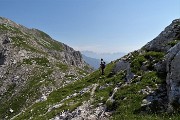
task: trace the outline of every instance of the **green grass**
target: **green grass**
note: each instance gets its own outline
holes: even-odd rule
[[[46,72],[44,68],[43,71],[43,72],[38,71],[34,71],[34,75],[29,77],[29,78],[25,86],[21,89],[19,93],[15,95],[13,95],[11,99],[6,101],[5,103],[1,104],[0,111],[0,118],[3,119],[7,116],[9,117],[7,118],[13,117],[11,116],[15,115],[20,112],[20,110],[29,106],[30,105],[36,100],[40,97],[40,90],[39,92],[41,85],[45,84],[44,83],[39,81],[45,80],[45,82],[52,81],[45,77],[52,73],[52,70],[47,70]],[[12,114],[9,110],[10,108],[14,110],[14,111]],[[13,91],[14,86],[12,86],[11,88],[10,86],[11,91]]]
[[[89,97],[89,93],[66,100],[62,106],[58,108],[54,109],[48,113],[46,113],[49,105],[54,105],[59,102],[67,96],[79,91],[86,87],[95,83],[98,83],[99,85],[95,91],[93,106],[95,107],[97,107],[99,102],[100,103],[106,104],[107,108],[107,110],[113,110],[114,112],[112,116],[112,119],[117,119],[117,120],[121,119],[128,120],[134,119],[147,120],[152,120],[156,119],[159,120],[164,119],[168,119],[173,116],[169,116],[165,114],[144,114],[136,113],[134,112],[141,108],[141,103],[145,95],[142,94],[138,92],[139,90],[143,89],[147,86],[149,86],[153,89],[155,90],[157,89],[155,84],[159,84],[164,82],[164,80],[159,77],[158,73],[154,72],[145,72],[141,79],[140,80],[134,79],[131,85],[126,86],[119,89],[114,96],[115,102],[111,103],[110,102],[106,102],[107,100],[111,95],[116,84],[122,82],[120,83],[124,83],[123,79],[126,75],[122,72],[112,76],[108,76],[113,68],[114,64],[114,63],[107,65],[106,69],[105,70],[105,75],[101,76],[99,71],[95,71],[90,75],[83,79],[75,82],[57,90],[51,93],[46,101],[40,102],[35,104],[29,108],[23,113],[14,120],[28,119],[32,116],[35,120],[37,119],[41,120],[45,119],[49,119],[53,117],[64,110],[69,110],[71,111],[82,104],[82,102],[88,100],[90,96]],[[106,86],[104,85],[109,84],[109,86],[108,86],[103,89],[99,89],[101,85],[102,86]],[[179,117],[177,117],[172,118],[175,119]]]
[[[35,41],[39,42],[37,43],[44,47],[48,49],[53,50],[62,51],[63,49],[63,45],[60,43],[54,40],[47,34],[42,31],[36,29],[38,33],[40,38],[42,38],[42,40],[39,39]],[[47,44],[42,44],[44,43],[49,43]]]
[[[160,83],[164,83],[162,82],[166,81],[158,77],[158,74],[155,72],[148,72],[146,73],[145,73],[138,84],[135,82],[129,86],[127,86],[123,88],[118,90],[118,91],[115,95],[114,100],[115,98],[115,102],[113,107],[115,108],[115,112],[113,115],[113,119],[126,119],[124,120],[139,119],[145,120],[152,119],[162,119],[160,114],[160,116],[159,116],[155,114],[147,115],[149,114],[143,115],[139,113],[136,113],[134,112],[141,108],[141,103],[143,99],[146,96],[141,93],[137,92],[140,90],[146,87],[147,86],[149,86],[155,90],[157,89],[155,85],[155,84]],[[125,98],[127,99],[124,99]]]
[[[29,51],[35,52],[38,53],[47,54],[43,52],[44,51],[39,50],[36,48],[32,46],[27,43],[27,39],[23,37],[17,36],[15,37],[10,37],[12,40],[15,46],[21,47]]]
[[[78,81],[72,84],[68,85],[63,88],[61,88],[55,91],[50,94],[47,101],[41,102],[35,104],[31,107],[26,110],[26,112],[16,118],[18,120],[25,119],[29,119],[32,115],[35,118],[39,118],[43,120],[45,118],[49,116],[50,117],[52,117],[58,113],[64,110],[64,109],[68,109],[72,110],[76,108],[79,105],[85,100],[89,98],[89,95],[85,95],[73,98],[74,102],[75,101],[78,99],[79,99],[73,106],[69,106],[65,105],[61,107],[58,109],[54,110],[46,115],[47,116],[43,116],[39,117],[40,114],[45,114],[47,112],[48,108],[47,106],[60,102],[62,99],[71,94],[75,92],[76,89],[77,93],[79,91],[86,86],[90,85],[89,84],[86,80],[80,80],[82,81]],[[34,109],[33,110],[33,111],[30,110]],[[67,102],[68,104],[68,101]]]
[[[146,66],[148,70],[154,70],[154,64],[160,62],[158,61],[162,61],[164,59],[165,53],[163,52],[147,51],[149,52],[146,52],[140,55],[136,53],[135,55],[131,55],[135,57],[131,57],[131,69],[133,73],[138,74],[142,74],[142,68],[141,68],[144,64],[145,68]]]
[[[170,45],[172,47],[176,45],[176,44],[180,42],[180,40],[174,40],[172,41],[171,41],[166,45]]]
[[[34,38],[38,44],[42,46],[47,49],[52,50],[62,51],[63,49],[63,48],[62,44],[49,38],[47,39],[46,39],[43,37],[42,39],[38,39]]]
[[[14,92],[16,85],[17,84],[13,83],[7,86],[7,91],[2,95],[0,95],[1,99],[0,98],[0,103],[4,103],[3,102],[8,100],[9,99],[9,95],[10,97],[15,91]]]
[[[0,24],[0,30],[3,31],[7,31],[5,32],[9,31],[17,34],[19,33],[22,34],[22,33],[18,28],[14,27],[4,24]]]
[[[170,118],[173,120],[178,120],[180,117],[178,114],[172,116],[166,113],[142,113],[140,112],[142,100],[147,96],[138,91],[146,88],[147,85],[154,91],[158,89],[156,84],[165,84],[166,75],[161,74],[154,71],[142,71],[141,68],[145,61],[147,61],[147,65],[151,66],[156,63],[162,60],[164,56],[164,53],[160,52],[149,51],[142,54],[141,55],[137,52],[132,53],[133,56],[130,57],[131,66],[134,70],[136,74],[140,74],[142,76],[139,78],[134,78],[130,84],[126,86],[120,88],[115,94],[113,103],[106,100],[111,96],[116,85],[125,83],[124,79],[126,75],[124,71],[116,74],[112,73],[112,71],[115,65],[115,62],[112,62],[106,66],[105,71],[105,75],[101,75],[101,72],[98,70],[94,72],[86,77],[80,80],[78,80],[54,91],[49,95],[46,101],[36,103],[30,107],[23,113],[16,117],[15,120],[30,119],[32,116],[34,120],[38,119],[39,120],[49,119],[52,118],[64,110],[68,110],[72,111],[79,106],[83,104],[81,103],[90,99],[90,94],[88,93],[71,98],[65,101],[64,102],[61,107],[53,109],[53,110],[47,113],[49,106],[55,105],[68,96],[76,92],[78,93],[81,90],[86,87],[96,83],[98,86],[95,91],[93,98],[95,100],[91,103],[95,107],[99,106],[98,103],[102,103],[107,106],[107,111],[114,111],[111,118],[113,120],[169,120]],[[66,71],[66,66],[60,64],[56,66],[61,69]],[[68,77],[75,77],[73,76],[65,76]],[[27,61],[28,64],[31,61]],[[103,89],[99,89],[103,87]]]
[[[51,38],[49,35],[42,31],[36,29],[39,33],[42,38]]]
[[[41,86],[47,84],[52,84],[50,83],[54,82],[47,77],[48,76],[52,73],[52,71],[51,69],[47,69],[43,68],[39,69],[39,71],[35,71],[38,69],[34,68],[33,75],[29,76],[29,77],[26,84],[20,90],[18,93],[19,94],[14,94],[11,98],[11,99],[6,100],[4,103],[0,104],[1,105],[0,110],[0,119],[4,119],[7,115],[9,118],[15,115],[21,111],[23,109],[29,106],[36,100],[41,97],[40,91],[39,91]],[[9,87],[9,88],[6,94],[12,94],[17,85],[13,84]],[[14,110],[14,112],[12,113],[8,110],[10,110],[10,108]],[[45,82],[40,82],[40,81],[44,81]]]
[[[44,57],[40,58],[33,58],[27,59],[23,59],[23,62],[24,64],[28,64],[32,65],[34,63],[38,65],[39,65],[43,66],[48,67],[49,65],[50,64],[48,59]]]
[[[56,63],[56,66],[61,70],[64,72],[65,72],[69,69],[68,65],[64,64],[59,62],[60,63]]]
[[[27,39],[27,38],[31,38],[32,35],[30,34],[25,34],[21,32],[18,28],[10,26],[11,25],[1,24],[0,25],[0,30],[4,32],[11,32],[16,34],[18,36],[14,36],[10,38],[12,39],[14,44],[19,47],[21,47],[27,50],[29,50],[35,52],[43,53],[46,54],[43,51],[39,50],[33,46],[29,45]],[[53,50],[62,51],[63,49],[63,45],[60,43],[56,41],[52,40],[52,38],[47,34],[39,30],[37,30],[39,34],[42,39],[43,40],[38,40],[35,38],[37,43],[45,48],[50,49],[48,50]],[[45,43],[45,42],[49,44],[48,45],[46,44],[42,44],[44,43]]]
[[[79,106],[82,105],[82,102],[88,100],[90,96],[90,94],[88,93],[83,94],[85,95],[79,95],[73,98],[69,99],[65,101],[64,102],[64,103],[61,107],[54,109],[50,112],[45,115],[41,116],[42,117],[38,117],[35,119],[39,119],[43,120],[48,118],[48,119],[52,118],[61,112],[65,110],[73,111],[75,109]]]
[[[81,75],[85,75],[89,74],[85,71],[89,69],[89,66],[88,68],[84,70],[79,68],[76,68],[76,69],[80,76]]]
[[[34,119],[42,119],[42,120],[47,117],[50,118],[57,114],[65,109],[73,110],[78,106],[82,104],[82,102],[88,100],[90,96],[89,97],[89,93],[85,94],[81,95],[83,96],[78,96],[74,98],[67,100],[66,103],[69,104],[69,102],[75,101],[75,102],[72,106],[64,105],[63,106],[59,108],[54,110],[46,115],[44,115],[47,111],[48,110],[48,106],[51,105],[55,104],[59,102],[67,96],[79,91],[88,86],[98,82],[99,75],[99,71],[97,71],[93,73],[85,78],[81,80],[75,81],[75,82],[64,87],[56,90],[51,93],[46,101],[40,102],[35,104],[29,108],[23,113],[19,116],[15,118],[15,120],[28,119],[33,116]],[[41,115],[42,115],[44,116],[38,116]]]
[[[54,40],[51,40],[49,41],[51,45],[50,49],[57,50],[58,51],[62,51],[63,49],[63,45],[60,43]]]
[[[137,71],[140,71],[140,69],[144,61],[145,62],[146,61],[145,57],[142,55],[138,55],[140,56],[136,56],[132,61],[131,64],[132,72],[137,73]]]
[[[147,60],[148,59],[158,60],[159,61],[163,59],[165,55],[165,53],[164,52],[160,52],[151,51],[147,52],[144,54],[144,56]]]

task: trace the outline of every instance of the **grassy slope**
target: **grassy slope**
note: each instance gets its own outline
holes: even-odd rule
[[[95,92],[94,101],[92,104],[97,107],[99,102],[107,105],[107,110],[112,110],[114,111],[112,115],[111,119],[124,120],[133,120],[131,119],[138,120],[167,120],[171,119],[176,120],[180,119],[179,115],[174,115],[172,116],[165,113],[163,114],[150,113],[148,114],[144,113],[144,114],[136,112],[141,108],[142,101],[146,96],[139,92],[142,88],[143,90],[147,86],[151,87],[155,91],[157,88],[156,84],[160,84],[165,82],[165,77],[160,75],[154,71],[136,71],[136,73],[140,74],[142,78],[136,78],[132,80],[132,83],[119,89],[116,93],[114,97],[114,103],[110,103],[106,102],[109,96],[111,96],[113,90],[115,86],[119,83],[125,83],[124,80],[125,74],[123,71],[118,73],[115,75],[111,75],[111,73],[114,63],[111,63],[106,66],[105,73],[104,77],[100,75],[100,71],[96,71],[90,75],[83,79],[75,82],[57,90],[51,93],[47,100],[48,101],[40,102],[35,104],[29,108],[23,113],[16,117],[15,120],[28,119],[30,118],[42,120],[45,119],[49,119],[53,117],[64,110],[74,110],[78,106],[82,104],[82,101],[87,101],[90,97],[89,93],[84,94],[80,96],[73,97],[65,101],[63,105],[58,108],[54,108],[51,112],[47,113],[48,109],[50,105],[54,105],[58,103],[67,96],[79,91],[86,87],[95,83],[99,84]],[[136,67],[135,63],[140,67],[143,61],[148,61],[148,67],[152,68],[152,62],[158,61],[163,58],[164,53],[150,51],[140,55],[136,53],[136,57],[131,57],[132,66]],[[150,61],[148,60],[150,56],[156,61]],[[106,86],[108,83],[108,86],[103,89],[98,89],[102,86]]]

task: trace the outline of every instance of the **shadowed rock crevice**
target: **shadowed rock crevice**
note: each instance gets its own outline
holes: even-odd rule
[[[4,54],[5,52],[5,51],[2,47],[1,45],[0,48],[0,65],[3,65],[5,61],[5,57],[6,58]]]
[[[145,94],[149,94],[147,96],[143,98],[141,105],[141,108],[138,109],[134,111],[134,114],[147,114],[162,113],[166,112],[166,111],[168,107],[168,101],[167,92],[166,85],[165,83],[161,85],[154,91],[153,91],[149,90],[151,91],[146,90],[147,93]]]

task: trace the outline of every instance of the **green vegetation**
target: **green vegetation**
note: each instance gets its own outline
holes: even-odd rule
[[[131,58],[131,66],[132,72],[137,74],[138,72],[140,73],[142,68],[141,67],[143,66],[150,70],[154,70],[154,69],[153,65],[158,62],[162,60],[163,60],[165,53],[163,52],[147,51],[149,52],[144,52],[144,53],[140,55],[136,53],[134,53],[136,54],[132,56],[135,56]]]
[[[144,55],[145,58],[149,60],[150,59],[157,60],[158,61],[162,60],[165,54],[166,53],[161,52],[149,51],[150,52],[146,52]]]
[[[42,31],[36,29],[38,33],[40,38],[43,38],[41,39],[37,39],[35,38],[38,44],[39,44],[45,48],[52,50],[62,51],[63,49],[63,45],[60,43],[54,40],[47,34]]]
[[[94,100],[92,104],[95,108],[100,105],[97,103],[104,103],[107,107],[107,111],[114,111],[112,117],[113,120],[120,120],[118,119],[127,120],[164,120],[172,118],[174,120],[178,119],[178,115],[171,116],[167,114],[157,114],[155,113],[149,114],[137,112],[141,107],[142,100],[147,96],[138,91],[140,91],[148,86],[153,90],[158,90],[156,84],[160,84],[165,82],[165,77],[163,77],[158,73],[154,71],[146,72],[141,70],[141,78],[138,77],[132,80],[132,83],[130,83],[125,86],[120,88],[115,94],[114,99],[114,103],[106,100],[111,96],[116,85],[125,84],[124,77],[125,79],[125,72],[122,72],[115,74],[112,73],[112,69],[114,68],[115,63],[113,62],[106,66],[105,71],[105,75],[101,76],[99,71],[94,72],[90,75],[81,80],[76,81],[52,92],[48,97],[46,101],[36,103],[25,110],[25,111],[15,118],[15,120],[27,119],[31,118],[40,120],[49,119],[53,117],[64,110],[68,110],[73,111],[77,107],[81,105],[83,101],[86,101],[90,99],[90,94],[86,93],[82,95],[78,95],[74,97],[67,99],[61,103],[62,100],[68,96],[77,93],[86,87],[96,83],[99,84],[95,91],[93,98]],[[154,52],[150,51],[141,55],[138,55],[131,58],[134,67],[138,69],[142,65],[144,61],[149,61],[150,58],[153,57],[153,59],[161,60],[164,53]],[[57,104],[61,104],[60,106],[51,110],[47,112],[50,106],[56,105]]]
[[[16,118],[18,120],[25,119],[29,119],[31,117],[42,120],[46,118],[49,119],[60,112],[64,110],[73,110],[78,106],[82,104],[82,101],[90,99],[89,98],[89,94],[84,94],[80,96],[77,96],[73,98],[69,99],[66,101],[64,101],[64,104],[60,107],[56,109],[54,109],[46,114],[46,113],[48,110],[48,106],[59,102],[67,96],[71,94],[76,90],[77,93],[79,91],[86,86],[90,85],[84,78],[83,80],[75,82],[72,84],[70,84],[51,93],[49,96],[47,101],[40,102],[35,104],[26,110],[27,111]],[[72,105],[68,103],[73,102],[73,105]],[[42,114],[41,115],[41,116],[38,115]]]
[[[25,64],[29,64],[32,65],[33,63],[39,65],[43,66],[48,67],[49,65],[50,64],[48,59],[44,57],[42,58],[33,58],[27,59],[23,59],[23,63]]]
[[[5,32],[11,32],[16,34],[18,36],[15,36],[11,37],[11,38],[16,46],[22,47],[27,50],[31,50],[29,51],[44,53],[40,50],[39,50],[36,48],[28,44],[28,39],[26,38],[30,38],[33,36],[30,34],[25,34],[21,32],[18,28],[10,26],[11,25],[4,24],[0,24],[0,31]],[[48,50],[53,50],[62,51],[63,49],[63,45],[60,43],[56,41],[52,40],[52,38],[47,34],[39,30],[37,30],[39,34],[42,39],[43,40],[39,39],[38,40],[35,38],[37,43],[45,48],[50,49]]]
[[[12,40],[14,44],[15,45],[19,47],[21,47],[29,51],[40,53],[46,54],[42,51],[40,50],[39,50],[34,47],[33,47],[27,43],[27,39],[23,37],[17,36],[15,37],[11,37]]]
[[[50,49],[60,51],[64,50],[63,49],[63,45],[62,44],[58,42],[53,40],[49,40],[49,42],[51,45]]]
[[[81,75],[87,75],[88,74],[85,70],[88,70],[88,68],[87,68],[84,70],[79,68],[76,68],[76,69],[80,76]]]
[[[167,44],[170,45],[172,47],[176,45],[176,44],[180,42],[180,40],[174,40],[172,41],[171,41]]]
[[[145,88],[147,86],[151,87],[152,89],[156,90],[157,88],[155,84],[162,83],[166,80],[164,80],[158,77],[158,74],[155,72],[148,72],[144,74],[140,80],[136,79],[133,80],[132,84],[123,88],[118,90],[118,91],[115,95],[114,99],[115,99],[114,107],[115,109],[115,113],[113,114],[113,118],[116,119],[125,119],[129,120],[133,119],[138,120],[136,119],[144,120],[155,119],[160,120],[165,118],[160,114],[161,115],[154,114],[143,114],[137,113],[135,112],[141,108],[141,103],[145,95],[144,95],[138,91]]]
[[[66,72],[69,68],[67,67],[69,66],[65,64],[58,62],[60,63],[56,63],[56,66],[61,70],[64,72]]]
[[[43,69],[38,69],[41,71],[34,71],[34,75],[29,77],[28,81],[24,88],[20,90],[19,94],[14,94],[11,99],[10,99],[6,101],[2,105],[0,102],[1,107],[0,108],[0,118],[6,118],[4,117],[8,116],[8,118],[13,116],[20,112],[21,110],[29,106],[30,105],[41,96],[40,93],[39,88],[44,84],[51,81],[50,79],[45,76],[49,76],[52,72],[50,69],[46,71]],[[9,86],[10,92],[8,93],[13,93],[10,91],[13,91],[15,86],[14,85],[10,87]],[[9,112],[10,108],[14,111],[13,113]],[[43,81],[44,79],[44,82],[39,82],[42,81]]]
[[[137,56],[133,59],[131,64],[132,70],[132,72],[137,73],[137,71],[140,71],[141,67],[144,61],[145,62],[146,61],[145,57],[142,55],[138,55],[140,56]]]
[[[0,95],[1,99],[0,98],[0,103],[2,103],[2,102],[7,100],[9,96],[11,96],[15,91],[14,90],[16,86],[16,84],[14,83],[10,84],[12,85],[8,85],[7,90],[3,95]]]
[[[0,24],[0,31],[4,31],[2,32],[7,31],[5,32],[9,31],[14,33],[18,33],[22,34],[22,33],[18,28],[14,27],[4,24]]]
[[[36,29],[40,34],[43,39],[47,38],[51,38],[49,35],[42,31]]]
[[[89,66],[85,65],[87,66],[84,66],[85,71],[86,70],[89,70]]]
[[[64,110],[69,110],[71,111],[75,109],[76,107],[81,105],[83,101],[85,101],[89,99],[90,97],[89,93],[86,93],[82,95],[79,95],[75,97],[73,97],[63,102],[64,103],[61,107],[57,108],[54,109],[47,113],[49,105],[54,105],[58,103],[62,100],[67,96],[79,91],[88,86],[98,82],[103,85],[104,84],[107,82],[111,82],[109,80],[105,81],[105,79],[99,78],[100,74],[100,72],[99,71],[95,71],[95,72],[85,78],[81,80],[76,81],[73,83],[66,86],[55,91],[50,94],[47,100],[42,102],[36,103],[30,107],[23,113],[14,119],[20,120],[23,119],[28,119],[31,117],[33,117],[35,119],[41,119],[39,120],[49,119],[51,118],[60,112]],[[110,71],[108,70],[112,70],[113,65],[111,64],[109,65],[107,65],[107,69],[104,71],[107,73]],[[112,91],[112,87],[110,88],[109,86],[108,91]],[[100,92],[96,94],[102,95],[99,93],[104,91],[100,91]],[[109,94],[110,93],[106,93],[107,97]],[[101,77],[105,78],[107,77],[103,76]],[[98,95],[97,97],[99,97]],[[104,100],[105,102],[105,99]]]
[[[50,49],[48,50],[53,50],[62,51],[63,49],[62,43],[61,45],[59,42],[58,42],[51,39],[50,38],[46,39],[45,38],[39,39],[33,38],[37,40],[36,41],[37,43],[45,48]],[[50,39],[50,40],[49,41],[49,39]]]

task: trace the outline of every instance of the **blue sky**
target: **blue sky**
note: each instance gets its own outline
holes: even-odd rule
[[[0,12],[0,16],[8,18],[14,21],[30,28],[36,28],[41,30],[47,33],[56,40],[60,41],[69,45],[73,47],[77,50],[87,50],[101,53],[124,52],[129,52],[138,49],[154,38],[168,25],[175,19],[180,17],[180,0],[0,0],[1,5]]]

